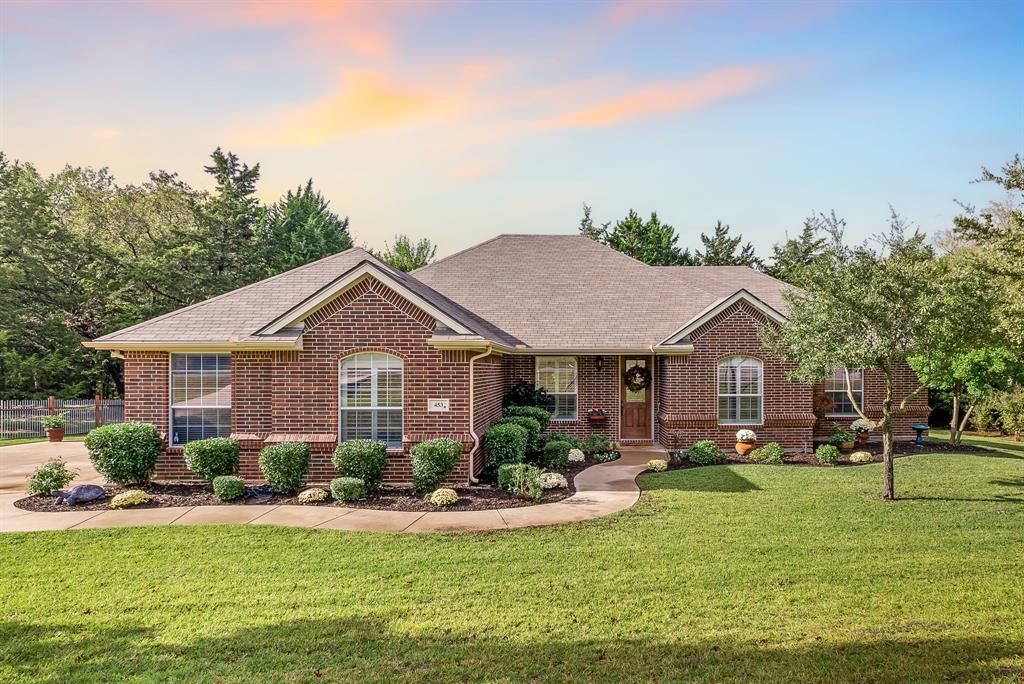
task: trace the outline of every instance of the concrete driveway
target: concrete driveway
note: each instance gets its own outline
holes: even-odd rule
[[[52,458],[60,457],[73,469],[77,471],[78,475],[72,484],[96,483],[100,484],[104,481],[91,466],[84,443],[80,441],[67,441],[58,443],[38,442],[0,447],[0,493],[25,493],[26,479],[37,467]]]

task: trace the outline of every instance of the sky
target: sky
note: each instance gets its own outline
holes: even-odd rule
[[[597,222],[619,219],[632,208],[676,226],[682,246],[692,246],[721,219],[762,251],[800,229],[806,215],[834,210],[848,221],[848,237],[858,240],[883,230],[891,206],[928,233],[948,228],[960,201],[982,204],[994,197],[991,188],[971,183],[983,167],[999,168],[1024,146],[1024,2],[451,2],[428,0],[417,2],[16,2],[0,0],[0,150],[49,174],[66,165],[108,167],[120,183],[142,183],[153,170],[175,171],[195,187],[211,186],[201,168],[218,145],[261,167],[260,197],[267,203],[311,177],[339,214],[349,216],[356,243],[378,249],[397,232],[432,239],[443,256],[501,233],[573,233],[587,202]]]

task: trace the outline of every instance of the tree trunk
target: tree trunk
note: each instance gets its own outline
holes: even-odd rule
[[[958,427],[960,422],[959,417],[960,399],[958,394],[954,394],[953,399],[950,423],[950,431],[948,441],[950,445],[955,445],[959,443],[959,438]]]
[[[966,410],[956,430],[956,439],[954,443],[956,445],[961,444],[963,434],[967,427],[969,419],[974,409],[974,405],[972,403]]]
[[[895,500],[894,485],[893,446],[893,390],[894,382],[891,373],[886,372],[886,392],[882,404],[882,427],[884,482],[882,496],[884,500]]]

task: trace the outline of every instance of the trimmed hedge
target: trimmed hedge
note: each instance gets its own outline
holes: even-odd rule
[[[242,497],[245,492],[245,484],[243,478],[233,475],[223,475],[214,478],[212,481],[213,490],[218,499],[222,501],[230,501]]]
[[[446,479],[451,475],[461,455],[462,449],[462,444],[455,440],[443,438],[424,441],[416,445],[410,450],[412,465],[412,487],[414,492],[421,496],[427,496],[436,489]]]
[[[148,482],[151,478],[156,461],[163,447],[163,441],[155,425],[139,422],[128,422],[101,426],[90,431],[86,438],[85,443],[93,468],[109,482],[124,485]]]
[[[353,439],[339,444],[332,456],[332,462],[341,477],[362,479],[368,492],[373,492],[380,488],[383,478],[383,474],[388,462],[386,443],[382,441],[359,439]]]
[[[184,447],[183,454],[186,465],[191,471],[201,478],[209,482],[219,476],[232,474],[237,470],[239,462],[239,442],[229,437],[219,437],[188,442]]]
[[[572,448],[582,449],[582,440],[567,434],[559,432],[549,432],[546,437],[547,442],[558,441],[568,442]]]
[[[528,417],[537,420],[540,425],[540,430],[545,430],[550,422],[552,415],[548,410],[535,406],[508,406],[503,411],[503,416],[507,418],[512,417]]]
[[[569,442],[563,441],[550,441],[545,446],[543,452],[543,463],[546,468],[555,470],[564,468],[568,465],[570,452],[573,448]]]
[[[488,456],[486,470],[492,474],[496,473],[502,465],[510,463],[519,463],[524,460],[528,443],[528,431],[520,425],[509,423],[495,424],[485,432],[484,439],[484,445]]]
[[[283,442],[265,447],[260,451],[259,460],[259,467],[264,477],[275,492],[287,494],[293,493],[301,487],[308,469],[310,452],[308,444],[301,442]]]
[[[359,478],[347,477],[334,478],[330,483],[331,496],[336,500],[341,501],[354,501],[362,498],[367,494],[367,489],[364,481]]]
[[[527,416],[510,416],[499,420],[496,424],[515,424],[520,426],[527,430],[528,434],[527,447],[527,453],[531,454],[540,451],[542,447],[541,432],[542,427],[540,422],[534,418]]]
[[[686,452],[687,458],[691,463],[699,465],[708,465],[724,463],[726,459],[724,452],[717,447],[716,443],[712,440],[701,440],[694,443]]]

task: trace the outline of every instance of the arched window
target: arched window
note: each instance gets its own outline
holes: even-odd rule
[[[720,423],[757,424],[762,423],[763,385],[763,369],[761,361],[753,358],[735,356],[720,361],[718,367],[718,417]]]
[[[339,370],[339,433],[341,442],[352,439],[372,439],[386,442],[389,448],[401,448],[403,433],[403,361],[399,358],[382,352],[365,352],[342,358]]]

